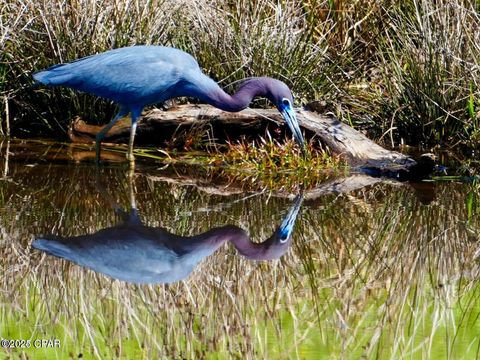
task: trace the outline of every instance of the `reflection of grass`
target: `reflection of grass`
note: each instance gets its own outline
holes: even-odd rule
[[[61,339],[62,349],[50,349],[43,352],[48,359],[53,355],[64,358],[70,354],[93,358],[96,353],[102,358],[175,357],[191,358],[245,356],[268,358],[294,357],[318,359],[336,357],[357,358],[376,354],[382,358],[398,358],[404,356],[445,358],[448,351],[453,357],[474,355],[478,344],[479,325],[476,319],[480,312],[475,300],[480,296],[478,285],[461,294],[460,300],[445,304],[445,294],[429,286],[415,285],[403,292],[401,286],[394,286],[396,294],[382,287],[381,282],[365,291],[359,278],[352,278],[350,284],[342,284],[342,280],[322,284],[323,290],[302,285],[303,276],[295,275],[287,264],[276,266],[263,266],[251,274],[251,265],[229,256],[224,264],[217,257],[214,266],[202,266],[207,274],[173,286],[136,287],[114,282],[72,266],[52,274],[51,268],[59,265],[60,261],[54,260],[40,265],[42,269],[36,274],[28,274],[24,286],[16,290],[15,311],[3,312],[1,333],[4,338],[39,338],[50,337]],[[231,266],[240,270],[249,269],[250,275],[238,280],[238,274],[227,274],[217,283],[217,271],[223,272]],[[36,358],[42,351],[31,349],[25,352]],[[287,271],[286,276],[278,275],[279,271]]]
[[[338,274],[324,285],[335,290],[329,297],[339,300],[337,305],[339,326],[346,326],[346,348],[358,351],[358,355],[365,354],[376,354],[381,358],[399,358],[411,355],[416,358],[445,358],[447,353],[452,357],[474,358],[480,338],[471,326],[472,322],[478,325],[477,320],[471,320],[479,315],[479,309],[472,301],[480,293],[475,279],[478,274],[478,267],[471,263],[475,247],[464,227],[466,217],[461,198],[453,199],[446,193],[452,189],[444,186],[442,192],[438,196],[440,204],[436,206],[421,206],[406,200],[404,191],[382,196],[387,203],[379,206],[375,204],[380,193],[370,192],[360,197],[342,218],[326,216],[317,218],[311,215],[309,226],[317,230],[318,237],[325,239],[324,251],[329,255],[319,258],[322,264],[335,264]],[[314,278],[325,278],[325,274],[316,272]],[[474,227],[479,228],[477,217]],[[462,337],[469,342],[457,340]],[[366,216],[370,220],[362,223]],[[454,206],[451,201],[457,202]]]
[[[407,187],[398,188],[383,185],[339,196],[333,195],[305,204],[294,232],[293,249],[279,261],[255,263],[236,256],[232,247],[225,247],[202,263],[187,280],[173,285],[135,286],[112,280],[57,259],[45,257],[27,247],[34,235],[53,231],[63,235],[87,233],[112,225],[116,219],[96,190],[92,167],[75,167],[75,174],[67,174],[62,167],[39,165],[35,167],[11,167],[12,182],[2,183],[4,202],[0,212],[0,226],[8,235],[0,244],[0,272],[3,285],[0,294],[0,337],[59,338],[63,348],[45,350],[45,357],[74,358],[80,353],[86,358],[147,358],[361,358],[475,358],[480,341],[478,265],[473,261],[477,245],[465,228],[466,223],[477,235],[480,223],[475,213],[468,217],[463,199],[467,190],[479,193],[479,189],[439,184],[436,202],[428,206],[420,204]],[[140,212],[148,226],[163,226],[174,233],[195,234],[225,223],[241,224],[257,241],[269,237],[289,201],[265,196],[238,201],[241,196],[217,197],[198,192],[189,187],[150,182],[144,177],[136,177],[135,185]],[[122,169],[106,167],[100,174],[108,189],[121,204],[127,202]],[[43,355],[43,351],[31,349],[25,352],[33,359]],[[216,211],[218,204],[231,204],[226,210]],[[21,351],[14,351],[14,358],[20,357]]]

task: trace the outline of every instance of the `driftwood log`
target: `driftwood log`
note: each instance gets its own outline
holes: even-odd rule
[[[187,133],[208,134],[209,138],[217,142],[228,140],[233,141],[242,137],[251,138],[265,135],[267,131],[274,137],[280,138],[290,136],[280,114],[275,109],[247,109],[238,113],[228,113],[210,106],[202,105],[182,105],[166,111],[154,109],[144,113],[138,124],[137,130],[136,143],[161,146],[167,143],[171,144]],[[370,175],[391,177],[401,179],[421,178],[431,173],[435,167],[433,157],[427,154],[416,161],[408,156],[395,151],[388,150],[378,145],[356,130],[341,122],[333,116],[326,116],[302,109],[296,109],[297,119],[307,139],[316,139],[323,146],[328,148],[332,154],[343,157],[352,167]],[[73,142],[90,144],[103,126],[88,125],[81,118],[77,118],[72,121],[69,131],[70,138]],[[104,141],[113,143],[128,142],[130,127],[130,120],[126,118],[119,121],[108,133]]]

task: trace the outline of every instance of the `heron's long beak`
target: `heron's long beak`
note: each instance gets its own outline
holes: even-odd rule
[[[289,107],[287,109],[287,107],[281,110],[281,114],[292,132],[293,136],[295,140],[301,148],[304,153],[305,151],[305,142],[298,123],[295,113],[293,109]]]
[[[285,217],[277,231],[281,243],[288,241],[291,235],[300,209],[303,201],[303,193],[297,195],[294,200],[292,205],[288,213]]]

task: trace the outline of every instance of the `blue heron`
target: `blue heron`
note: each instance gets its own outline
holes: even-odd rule
[[[109,99],[119,104],[119,112],[96,136],[96,158],[99,162],[101,141],[116,122],[125,115],[131,114],[131,127],[127,157],[132,162],[134,158],[132,152],[138,118],[145,106],[184,96],[197,98],[224,111],[237,112],[246,108],[255,96],[263,96],[270,100],[277,108],[290,128],[297,143],[304,151],[304,140],[297,121],[293,107],[293,96],[287,85],[279,80],[267,77],[254,77],[244,80],[234,95],[229,95],[213,80],[202,72],[197,62],[191,55],[176,48],[157,46],[133,46],[111,50],[68,63],[55,65],[45,70],[37,72],[32,76],[38,81],[47,85],[67,87]]]
[[[227,225],[213,229],[198,235],[187,237],[176,235],[158,227],[148,227],[143,225],[135,208],[129,213],[120,210],[123,220],[119,225],[101,230],[92,234],[72,237],[55,237],[51,236],[39,238],[32,242],[32,246],[49,254],[65,259],[120,280],[136,283],[172,283],[186,278],[200,261],[213,253],[226,241],[230,241],[241,255],[251,260],[268,260],[280,258],[290,247],[292,231],[304,197],[300,194],[295,198],[291,207],[281,224],[273,233],[271,237],[261,243],[253,243],[243,229],[233,225]]]

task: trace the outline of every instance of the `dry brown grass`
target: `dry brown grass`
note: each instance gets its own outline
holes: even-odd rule
[[[420,0],[405,3],[386,1],[309,1],[277,3],[270,0],[227,2],[222,0],[194,2],[190,1],[144,0],[85,0],[67,1],[1,0],[0,33],[0,91],[3,98],[3,119],[10,119],[13,134],[58,134],[73,116],[80,115],[104,124],[114,110],[110,104],[64,90],[48,90],[32,88],[31,72],[53,64],[118,47],[136,44],[159,44],[179,47],[193,54],[207,72],[231,92],[239,79],[254,75],[268,75],[285,80],[292,88],[299,104],[321,99],[326,111],[333,111],[341,118],[371,131],[374,136],[388,135],[396,145],[401,140],[411,144],[464,143],[471,147],[476,147],[478,137],[479,79],[479,19],[477,2],[472,0],[444,0],[435,2]]]

